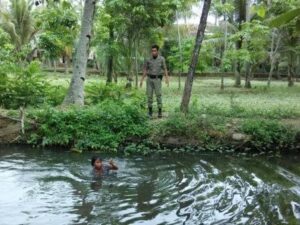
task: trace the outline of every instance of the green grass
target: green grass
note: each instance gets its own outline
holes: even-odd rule
[[[197,104],[199,109],[199,113],[220,116],[246,118],[253,118],[257,117],[270,118],[291,118],[300,117],[300,84],[296,82],[294,87],[288,87],[286,81],[273,81],[270,88],[267,88],[266,81],[252,81],[252,89],[238,88],[233,87],[234,83],[234,80],[230,78],[225,78],[225,90],[221,91],[220,88],[220,79],[216,78],[196,78],[194,81],[191,104]],[[182,86],[181,90],[178,90],[178,77],[171,77],[170,87],[167,87],[163,82],[163,96],[164,110],[166,115],[179,108],[183,91],[184,81],[182,78]],[[47,76],[49,81],[55,85],[62,85],[67,87],[71,79],[71,75],[48,73]],[[87,85],[94,83],[105,83],[105,77],[101,76],[92,75],[87,77],[86,82]],[[119,85],[125,85],[126,79],[123,77],[119,79]],[[142,89],[145,89],[145,83]]]

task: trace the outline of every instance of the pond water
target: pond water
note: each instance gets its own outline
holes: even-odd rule
[[[67,224],[132,224],[136,225],[181,224],[258,224],[300,224],[300,169],[299,156],[285,156],[281,158],[253,157],[213,154],[143,157],[113,157],[119,167],[119,171],[102,178],[93,178],[91,174],[90,157],[94,154],[90,153],[77,154],[64,151],[44,150],[16,147],[7,147],[1,146],[0,151],[0,225],[37,224],[35,225],[50,224],[60,225]],[[102,156],[107,161],[110,156]]]

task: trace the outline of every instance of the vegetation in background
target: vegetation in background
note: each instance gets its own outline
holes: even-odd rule
[[[88,8],[69,0],[41,1],[39,5],[33,5],[33,1],[27,0],[18,1],[10,0],[6,6],[1,3],[0,16],[0,107],[11,110],[15,116],[19,113],[15,110],[24,106],[29,117],[37,125],[36,129],[29,130],[30,142],[35,144],[68,146],[81,150],[87,149],[113,151],[131,139],[133,144],[126,147],[125,152],[138,152],[143,154],[149,150],[152,140],[175,139],[200,145],[215,149],[229,142],[231,132],[238,132],[252,137],[248,144],[258,149],[265,150],[276,146],[282,149],[291,147],[295,139],[294,130],[285,128],[281,123],[286,119],[298,121],[300,116],[299,87],[296,82],[300,73],[299,22],[299,0],[281,1],[261,1],[254,5],[250,0],[238,1],[228,0],[213,3],[209,14],[215,18],[215,22],[209,21],[205,34],[201,54],[193,60],[199,63],[195,68],[195,72],[215,72],[221,79],[221,88],[218,79],[199,79],[195,77],[191,94],[191,102],[197,103],[189,106],[189,113],[185,115],[181,114],[178,109],[182,94],[180,90],[180,79],[174,77],[169,88],[163,88],[164,120],[148,121],[143,110],[145,106],[145,94],[143,90],[129,88],[134,79],[137,83],[145,58],[149,56],[149,46],[154,43],[158,43],[172,73],[185,72],[189,69],[197,27],[186,22],[191,13],[192,6],[199,1],[194,0],[176,1],[169,0],[144,2],[130,1],[101,1],[96,8],[91,0]],[[71,93],[73,97],[81,95],[80,104],[86,105],[82,108],[70,107],[64,108],[60,106],[67,93],[68,86],[76,84],[68,74],[42,73],[44,67],[64,67],[66,73],[71,65],[78,70],[76,81],[78,85]],[[79,27],[86,32],[81,32],[81,53],[73,50],[78,39]],[[85,67],[86,60],[89,69],[93,69],[97,76],[86,76]],[[254,73],[268,76],[268,80],[257,81],[254,77]],[[225,76],[225,72],[235,73],[235,77],[229,78]],[[247,89],[240,88],[244,77]],[[183,24],[174,24],[176,18],[182,20]],[[91,46],[89,53],[87,47],[90,42]],[[73,53],[77,53],[76,61]],[[275,82],[273,77],[279,80]]]
[[[32,144],[46,146],[56,145],[68,147],[72,147],[77,150],[98,150],[110,152],[116,152],[119,146],[128,139],[137,137],[140,138],[147,136],[149,134],[148,121],[145,116],[145,112],[138,106],[118,101],[105,101],[100,104],[84,108],[77,108],[61,109],[47,108],[34,111],[28,116],[41,125],[30,136],[28,141]]]

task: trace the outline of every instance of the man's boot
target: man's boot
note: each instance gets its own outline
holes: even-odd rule
[[[158,110],[158,118],[162,118],[162,109],[160,107]]]
[[[148,116],[151,120],[153,112],[152,107],[149,107],[148,110]]]

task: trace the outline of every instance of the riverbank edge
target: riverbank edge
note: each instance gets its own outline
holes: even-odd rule
[[[300,127],[297,126],[300,124],[300,118],[298,119],[282,119],[281,123],[285,126],[289,127],[293,132],[294,137],[292,138],[290,143],[285,143],[281,146],[261,142],[257,145],[255,136],[239,132],[237,128],[242,119],[234,119],[233,122],[228,124],[226,130],[221,133],[217,130],[210,130],[209,135],[210,141],[206,141],[202,139],[189,138],[185,136],[173,135],[160,135],[153,129],[148,137],[127,137],[118,147],[116,152],[128,154],[148,154],[155,150],[162,153],[167,151],[180,152],[197,152],[208,151],[231,152],[269,152],[285,153],[287,150],[295,152],[300,152]],[[30,144],[29,141],[31,135],[35,134],[37,127],[43,125],[35,123],[35,121],[22,121],[22,118],[20,119],[1,114],[0,115],[0,144],[26,145],[35,146],[37,144]],[[77,149],[70,145],[69,146],[56,144],[54,145],[47,145],[47,147],[57,147],[78,152],[90,149]],[[162,121],[154,120],[150,122],[155,126]],[[259,148],[256,146],[265,146]],[[24,129],[25,122],[26,124]]]

